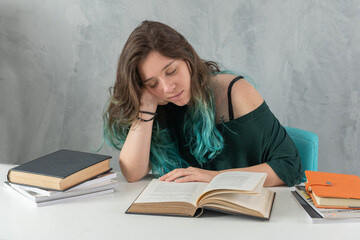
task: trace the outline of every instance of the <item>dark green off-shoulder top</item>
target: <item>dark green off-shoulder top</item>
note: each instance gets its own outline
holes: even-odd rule
[[[246,167],[257,165],[263,163],[267,163],[287,186],[292,186],[299,183],[303,174],[299,153],[291,139],[277,119],[271,111],[265,101],[257,109],[245,115],[227,122],[220,123],[216,126],[222,134],[225,145],[221,153],[207,163],[200,165],[191,153],[183,134],[182,124],[187,106],[181,107],[172,104],[168,104],[166,108],[167,116],[167,126],[170,127],[172,134],[179,146],[179,152],[181,156],[190,166],[197,167],[209,170],[221,170]]]

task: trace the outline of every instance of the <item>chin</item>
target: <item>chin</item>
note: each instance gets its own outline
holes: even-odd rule
[[[182,96],[183,97],[174,101],[169,101],[178,106],[182,106],[189,105],[191,98],[191,96],[189,96],[186,94],[185,94]]]
[[[178,106],[182,106],[189,105],[190,101],[190,99],[186,99],[188,100],[177,101],[179,102],[174,102],[172,103]]]
[[[177,103],[174,102],[172,103],[178,106],[183,106],[188,105],[188,101],[187,103],[181,102],[179,102]]]

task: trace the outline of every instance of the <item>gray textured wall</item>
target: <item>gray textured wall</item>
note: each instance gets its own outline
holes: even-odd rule
[[[246,73],[254,78],[258,90],[284,125],[306,129],[317,133],[320,139],[319,160],[319,171],[330,171],[360,175],[360,114],[359,110],[360,70],[360,9],[358,0],[336,1],[286,0],[260,1],[256,0],[238,1],[160,1],[104,1],[100,0],[82,1],[0,0],[0,163],[22,163],[60,148],[68,148],[89,151],[96,149],[101,144],[102,128],[102,109],[108,96],[108,89],[114,81],[118,56],[130,32],[144,19],[163,21],[183,33],[203,58],[218,61],[223,67]],[[101,152],[114,156],[113,166],[117,166],[116,160],[118,152],[106,147]]]

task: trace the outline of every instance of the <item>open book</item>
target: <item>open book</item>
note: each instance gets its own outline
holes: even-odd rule
[[[265,219],[269,219],[275,195],[275,193],[263,187],[264,182],[266,178],[266,173],[259,173],[235,171],[218,174],[210,183],[197,182],[180,183],[160,181],[154,178],[128,209],[126,213],[152,214],[159,215],[167,215],[188,216],[192,217],[201,215],[203,209],[208,209],[233,214],[247,215]]]

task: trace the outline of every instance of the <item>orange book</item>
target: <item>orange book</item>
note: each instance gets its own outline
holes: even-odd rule
[[[314,203],[316,207],[323,208],[360,208],[360,177],[355,175],[311,171],[306,170],[305,173],[307,179],[307,183],[305,185],[307,191],[312,198]]]

